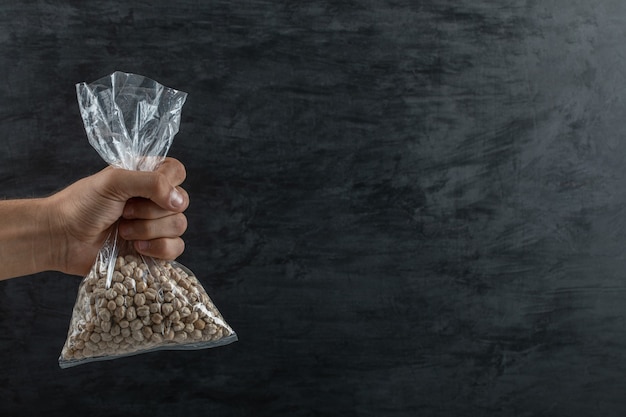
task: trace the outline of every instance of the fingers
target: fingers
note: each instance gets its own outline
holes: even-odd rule
[[[129,220],[123,219],[120,221],[118,230],[122,238],[126,240],[133,241],[136,250],[143,255],[150,256],[161,259],[172,260],[178,257],[184,250],[184,242],[180,237],[185,231],[187,227],[187,222],[186,217],[181,213],[179,213],[156,219],[150,220]]]
[[[164,209],[155,203],[148,199],[142,198],[131,198],[126,203],[122,216],[125,219],[157,219],[171,215],[176,212]],[[186,191],[180,187],[177,187],[178,191],[183,195],[183,198],[187,205],[189,204],[189,197]]]
[[[163,209],[178,212],[184,211],[188,205],[188,195],[178,186],[184,181],[186,174],[184,166],[178,161],[172,158],[166,158],[162,164],[154,172],[136,171],[131,171],[113,168],[104,170],[101,178],[103,182],[102,187],[105,197],[124,202],[133,197],[142,197],[151,200]]]
[[[147,241],[135,241],[134,244],[136,250],[143,255],[166,260],[174,260],[183,253],[185,246],[184,241],[180,238],[160,238]]]
[[[129,220],[123,219],[120,221],[118,229],[121,237],[126,240],[152,240],[160,238],[176,238],[182,235],[185,231],[187,227],[187,218],[181,213],[171,215],[151,220],[141,219]]]
[[[186,171],[184,165],[177,160],[173,158],[168,157],[160,164],[156,171],[165,175],[170,181],[171,185],[177,186],[183,183],[186,177]]]
[[[189,197],[186,191],[180,186],[186,178],[185,168],[180,162],[172,158],[166,158],[154,172],[134,171],[112,168],[105,169],[98,177],[94,187],[102,197],[125,204],[118,229],[121,237],[126,240],[133,241],[136,250],[144,255],[167,260],[176,259],[184,250],[184,242],[180,237],[187,228],[187,219],[182,213],[189,205]]]

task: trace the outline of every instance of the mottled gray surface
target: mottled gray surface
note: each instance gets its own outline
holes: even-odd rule
[[[186,163],[191,201],[186,253],[179,259],[198,275],[240,338],[238,344],[197,352],[162,352],[61,370],[57,366],[79,279],[51,272],[0,283],[0,415],[15,416],[129,415],[178,416],[623,416],[626,412],[626,208],[626,103],[622,96],[626,85],[626,3],[619,1],[381,1],[204,1],[100,2],[88,10],[83,1],[0,1],[0,184],[2,198],[44,196],[104,166],[84,135],[74,93],[75,82],[92,81],[115,70],[139,73],[190,93],[171,154]]]

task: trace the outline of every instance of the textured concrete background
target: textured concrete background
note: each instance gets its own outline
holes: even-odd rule
[[[617,0],[479,1],[194,1],[109,2],[47,1],[0,2],[0,198],[44,196],[105,166],[86,140],[76,103],[74,83],[94,80],[117,70],[142,74],[190,94],[171,153],[186,164],[191,202],[186,252],[179,260],[197,274],[241,340],[235,344],[199,352],[160,352],[62,370],[57,365],[80,278],[49,272],[0,283],[0,414],[10,416],[139,415],[168,416],[623,416],[626,412],[626,163],[625,84],[626,3]]]

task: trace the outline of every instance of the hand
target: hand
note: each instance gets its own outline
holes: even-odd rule
[[[184,167],[179,161],[167,157],[155,172],[131,171],[109,167],[92,176],[84,178],[46,199],[50,228],[51,250],[48,262],[50,268],[71,274],[86,275],[93,263],[99,250],[115,224],[119,220],[119,233],[122,238],[133,241],[135,248],[139,253],[157,258],[173,260],[184,251],[184,242],[180,237],[187,228],[187,220],[183,213],[189,202],[188,194],[180,186],[186,175]]]

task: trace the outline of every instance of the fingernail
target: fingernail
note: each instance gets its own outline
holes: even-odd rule
[[[182,206],[184,201],[182,194],[175,189],[171,192],[170,199],[172,206],[177,208]]]
[[[147,241],[136,241],[137,247],[138,250],[143,251],[148,249],[150,245],[151,244]]]

